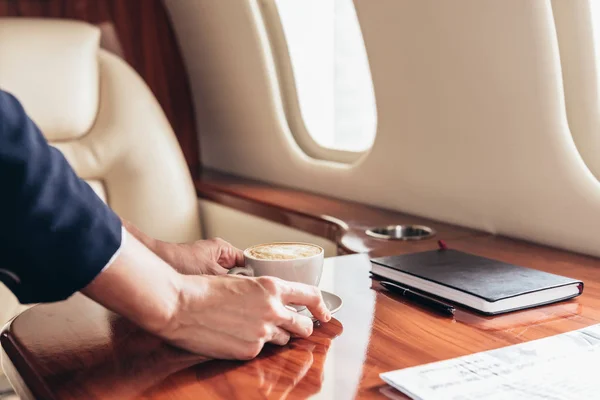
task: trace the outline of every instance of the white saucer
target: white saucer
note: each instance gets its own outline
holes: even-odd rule
[[[343,300],[338,296],[332,293],[322,290],[321,289],[322,296],[327,308],[332,315],[342,308],[343,304]],[[303,310],[299,311],[299,314],[304,315],[311,318],[312,320],[316,320],[308,309],[304,308]]]

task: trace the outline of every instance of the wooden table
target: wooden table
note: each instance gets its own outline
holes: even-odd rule
[[[126,321],[79,295],[63,303],[36,306],[15,319],[1,337],[9,376],[16,382],[25,383],[36,398],[53,399],[236,399],[286,399],[314,397],[322,399],[383,398],[386,387],[378,376],[380,372],[441,360],[522,342],[585,327],[600,322],[600,260],[505,239],[487,236],[450,243],[455,248],[585,280],[585,294],[571,301],[496,317],[483,317],[459,309],[454,318],[441,317],[383,291],[369,277],[369,261],[365,255],[350,255],[326,260],[322,287],[341,296],[345,304],[331,322],[315,329],[314,335],[309,340],[295,340],[283,348],[268,346],[257,359],[247,362],[203,361],[200,357],[181,352],[144,333]]]

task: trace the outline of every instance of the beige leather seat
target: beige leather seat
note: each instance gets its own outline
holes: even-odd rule
[[[63,20],[0,18],[0,87],[16,96],[53,146],[61,150],[78,174],[89,182],[99,196],[103,199],[121,216],[131,221],[148,234],[163,240],[180,242],[200,239],[200,224],[197,200],[191,177],[175,136],[159,105],[149,89],[137,73],[118,57],[99,48],[100,31],[93,26],[83,23]],[[6,288],[0,284],[0,327],[23,308]]]

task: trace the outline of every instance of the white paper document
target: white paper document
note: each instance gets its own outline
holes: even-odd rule
[[[600,399],[600,323],[580,330],[502,348],[461,357],[381,374],[381,378],[387,383],[415,400],[530,400],[569,400]]]

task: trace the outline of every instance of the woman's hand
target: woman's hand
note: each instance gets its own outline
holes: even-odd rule
[[[128,231],[148,248],[179,272],[186,275],[222,275],[226,274],[228,269],[238,266],[243,267],[244,263],[243,251],[233,246],[227,242],[219,238],[207,240],[201,240],[191,243],[183,243],[179,244],[161,241],[150,237],[141,231],[129,221],[122,219],[122,222]]]
[[[207,276],[183,276],[180,289],[179,304],[169,323],[156,333],[174,345],[205,356],[223,359],[250,359],[255,357],[267,342],[279,345],[287,344],[291,336],[308,337],[313,333],[313,321],[309,318],[285,307],[286,304],[305,305],[319,321],[328,322],[331,318],[319,290],[315,287],[270,277],[251,278],[236,276],[213,277]]]
[[[193,243],[173,245],[172,255],[170,260],[165,260],[179,272],[186,275],[225,275],[229,269],[237,266],[244,267],[244,258],[243,251],[233,246],[230,243],[218,238],[207,240],[200,240]]]

